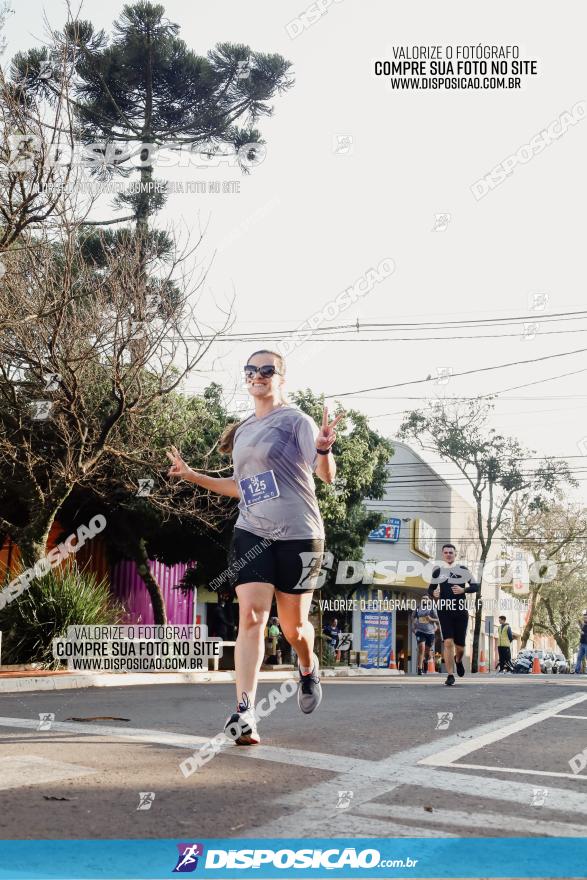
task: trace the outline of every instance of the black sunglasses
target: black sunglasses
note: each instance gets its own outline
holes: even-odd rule
[[[244,368],[245,376],[248,378],[254,377],[258,372],[263,378],[271,378],[274,374],[282,375],[274,365],[263,365],[260,367],[248,364]]]

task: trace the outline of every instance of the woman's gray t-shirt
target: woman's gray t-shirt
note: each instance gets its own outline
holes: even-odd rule
[[[313,472],[317,465],[316,440],[319,430],[313,419],[293,406],[282,406],[259,418],[254,415],[245,420],[236,430],[233,449],[233,477],[240,491],[239,515],[235,526],[257,535],[280,540],[295,539],[324,538],[324,527],[316,499]]]

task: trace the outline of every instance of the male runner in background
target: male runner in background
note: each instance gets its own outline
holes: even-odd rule
[[[432,575],[432,581],[428,589],[429,595],[436,600],[435,604],[438,614],[443,640],[443,657],[447,672],[446,685],[451,686],[455,683],[454,671],[455,665],[458,677],[463,677],[465,672],[462,660],[465,648],[466,633],[469,619],[469,613],[466,606],[465,593],[478,593],[479,584],[475,583],[470,572],[465,566],[455,564],[456,550],[454,544],[448,543],[442,546],[442,557],[445,565],[434,567]]]
[[[435,637],[436,631],[439,627],[439,620],[437,612],[433,606],[433,602],[429,595],[421,596],[419,604],[412,613],[411,618],[412,630],[416,636],[418,646],[417,665],[417,674],[421,675],[427,672],[427,665],[430,657],[434,652]]]

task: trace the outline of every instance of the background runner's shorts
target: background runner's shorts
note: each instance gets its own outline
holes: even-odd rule
[[[253,582],[261,582],[273,584],[280,592],[295,594],[311,592],[319,586],[318,581],[321,570],[324,548],[324,540],[319,538],[278,540],[269,539],[235,527],[228,562],[232,587]]]
[[[442,639],[453,639],[456,645],[465,646],[465,641],[469,618],[469,614],[455,613],[442,613],[439,609],[438,613],[442,635]]]
[[[424,642],[427,647],[432,647],[435,642],[435,633],[428,633],[416,631],[416,639],[418,644]]]

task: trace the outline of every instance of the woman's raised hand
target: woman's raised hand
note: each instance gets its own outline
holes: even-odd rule
[[[346,414],[344,411],[334,418],[332,422],[329,422],[328,415],[328,409],[325,405],[323,411],[323,418],[321,428],[316,440],[316,448],[324,451],[332,446],[336,439],[336,433],[335,428],[337,424]]]
[[[171,446],[171,451],[165,451],[172,464],[168,472],[168,476],[180,479],[187,479],[187,476],[193,471],[182,458],[179,452],[175,446]]]

